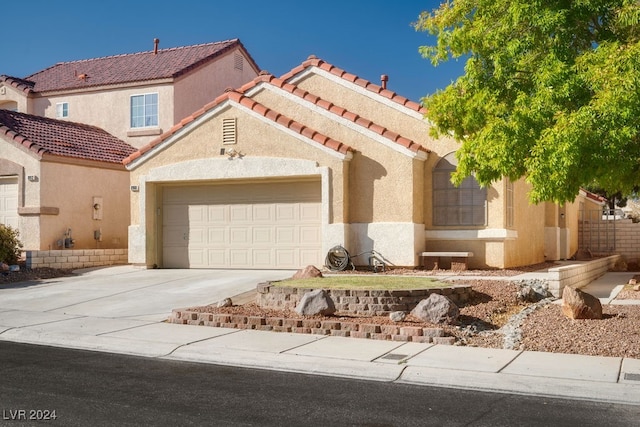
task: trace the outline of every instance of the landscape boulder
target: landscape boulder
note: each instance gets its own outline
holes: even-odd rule
[[[230,307],[234,304],[233,303],[231,298],[226,298],[218,302],[217,307],[219,308],[226,307]]]
[[[445,296],[433,293],[428,298],[419,302],[417,306],[410,313],[424,321],[436,324],[443,323],[454,323],[457,319],[459,315],[459,309],[452,300]]]
[[[552,296],[548,289],[548,284],[545,280],[532,279],[530,280],[523,280],[514,282],[518,287],[517,295],[516,296],[519,302],[530,302],[534,303],[546,298],[548,298]]]
[[[295,309],[298,314],[306,316],[320,315],[324,315],[326,316],[334,314],[336,310],[334,302],[326,292],[321,289],[316,289],[318,290],[311,291],[304,294]]]
[[[406,316],[406,313],[402,311],[393,311],[395,312],[391,312],[389,315],[390,320],[394,322],[400,322],[404,320]]]
[[[295,279],[300,279],[315,278],[317,277],[322,278],[323,276],[320,270],[315,267],[316,266],[310,265],[302,269],[300,269],[294,274],[292,278]]]
[[[603,319],[602,306],[599,299],[590,294],[584,292],[579,289],[575,289],[568,286],[564,288],[562,298],[562,311],[565,316],[571,319]]]

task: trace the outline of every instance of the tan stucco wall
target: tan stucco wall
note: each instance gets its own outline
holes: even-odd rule
[[[26,149],[18,148],[14,143],[0,137],[0,158],[6,167],[0,169],[1,175],[18,177],[19,193],[18,207],[39,207],[39,182],[30,182],[26,176],[33,176],[40,177],[40,164],[36,157],[28,153]],[[40,224],[39,217],[35,216],[19,216],[18,221],[19,238],[23,244],[25,249],[39,249],[40,241]]]
[[[0,174],[8,173],[14,175],[16,169],[22,169],[22,176],[19,176],[19,208],[28,212],[19,215],[19,233],[25,250],[42,250],[57,249],[57,242],[68,228],[72,228],[72,237],[76,240],[75,249],[108,248],[127,248],[127,227],[129,223],[129,183],[128,172],[122,168],[117,170],[96,168],[83,165],[58,163],[40,160],[25,149],[3,139],[0,143],[0,158],[13,164],[9,172],[0,170]],[[102,197],[104,202],[102,207],[103,220],[93,220],[93,196]],[[93,238],[93,232],[102,228],[102,242],[97,243]],[[27,180],[27,176],[35,176],[35,181]],[[57,214],[52,212],[51,208],[58,208]]]
[[[129,183],[127,171],[94,168],[84,166],[46,162],[42,163],[42,175],[39,183],[40,189],[41,206],[59,207],[59,214],[41,216],[41,240],[40,249],[57,249],[57,240],[61,239],[65,231],[70,227],[75,241],[74,249],[109,248],[127,248],[127,229],[130,220],[129,209]],[[102,197],[102,220],[93,219],[94,210],[93,205],[94,197]],[[102,230],[102,241],[97,242],[94,238],[94,230]]]
[[[52,118],[56,118],[56,103],[66,102],[69,104],[69,116],[65,120],[93,125],[105,130],[113,135],[137,148],[145,145],[160,134],[160,131],[165,131],[173,127],[173,87],[170,83],[141,86],[114,88],[60,95],[50,94],[45,97],[39,96],[34,99],[34,107],[33,114]],[[130,128],[130,96],[135,95],[147,94],[150,93],[158,93],[159,126],[147,128]],[[131,132],[148,132],[152,135],[140,136],[127,136]]]
[[[255,70],[247,59],[242,49],[237,48],[212,62],[176,79],[174,86],[175,97],[174,102],[175,107],[173,119],[173,123],[177,123],[181,120],[213,100],[224,92],[226,88],[237,88],[248,82],[257,76],[259,70]],[[243,60],[242,71],[235,68],[235,54],[241,55]]]
[[[28,99],[26,95],[23,91],[20,91],[11,86],[4,83],[0,83],[0,109],[8,109],[12,110],[15,108],[18,112],[27,113],[28,111]]]
[[[545,208],[544,204],[532,204],[529,199],[530,186],[522,179],[513,183],[514,197],[514,224],[513,228],[517,233],[517,239],[505,241],[505,268],[534,264],[544,262],[545,258],[545,238],[544,234],[545,218]]]
[[[415,159],[410,153],[399,152],[399,146],[394,148],[394,143],[381,137],[377,140],[371,137],[373,133],[351,122],[336,123],[339,117],[323,110],[311,110],[309,104],[294,97],[286,97],[276,90],[263,90],[251,96],[258,102],[353,148],[355,152],[350,164],[349,186],[350,202],[348,206],[349,222],[354,223],[389,222],[414,222],[422,217],[422,176],[417,176],[414,170],[422,171],[422,160]]]

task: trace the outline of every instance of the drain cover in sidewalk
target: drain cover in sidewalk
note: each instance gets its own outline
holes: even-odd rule
[[[625,373],[624,378],[625,380],[636,381],[640,381],[640,374],[630,373]]]
[[[397,360],[401,360],[407,357],[408,357],[408,355],[400,354],[388,354],[386,355],[381,357],[381,359]]]

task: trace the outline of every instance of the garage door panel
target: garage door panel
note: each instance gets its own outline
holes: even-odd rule
[[[214,227],[216,226],[208,228],[208,239],[207,243],[212,246],[218,246],[227,244],[227,229],[223,227]]]
[[[212,222],[213,221],[225,221],[227,217],[228,206],[208,205],[208,221]]]
[[[164,235],[163,235],[165,247],[180,247],[187,246],[188,242],[188,238],[185,238],[185,234],[188,233],[187,229],[183,226],[165,226],[164,229]]]
[[[246,228],[233,227],[229,229],[229,245],[233,246],[240,245],[240,246],[244,245],[246,246],[251,244],[250,234],[250,230]]]
[[[164,266],[184,265],[180,268],[272,268],[295,269],[311,264],[321,266],[321,209],[320,182],[315,182],[285,183],[279,182],[271,183],[227,185],[199,185],[188,187],[172,187],[164,192],[163,215],[163,246],[175,249],[164,251]],[[183,238],[185,232],[188,240]]]
[[[187,252],[186,247],[169,247],[165,246],[163,250],[163,255],[164,259],[163,264],[165,268],[190,268],[190,263],[188,251]]]
[[[276,221],[293,221],[297,220],[297,212],[298,210],[296,204],[278,204],[276,207]]]
[[[232,249],[229,251],[230,257],[230,266],[236,268],[249,268],[250,266],[249,260],[251,259],[248,249]]]
[[[206,227],[198,226],[192,226],[189,232],[189,246],[197,245],[201,245],[207,242],[208,231]]]
[[[299,207],[300,220],[306,222],[306,221],[313,222],[319,222],[321,218],[321,212],[319,204],[300,204]]]
[[[275,253],[276,261],[277,265],[299,265],[296,261],[296,251],[292,249],[275,249]]]
[[[207,251],[208,259],[207,268],[224,268],[227,266],[226,255],[226,250],[222,249],[210,249]]]
[[[253,266],[259,268],[271,268],[274,264],[272,254],[272,249],[255,249],[252,251],[253,261]]]
[[[259,205],[253,205],[252,210],[252,219],[254,223],[272,223],[274,220],[274,206],[269,204],[261,204]]]
[[[163,225],[183,225],[188,223],[188,205],[165,205],[163,212]]]
[[[229,207],[230,217],[230,221],[233,223],[251,223],[252,219],[251,212],[251,205],[232,205]]]
[[[205,261],[207,257],[206,250],[197,248],[193,249],[189,248],[189,259],[190,263],[193,268],[201,268],[206,265]]]
[[[253,234],[252,243],[255,245],[270,245],[273,240],[273,231],[271,227],[259,227],[255,226],[257,227],[252,227],[252,236]]]
[[[188,208],[189,218],[189,222],[192,224],[208,224],[208,206],[204,205],[190,205]]]
[[[275,242],[276,244],[293,245],[297,242],[297,235],[295,227],[276,227],[276,237]]]

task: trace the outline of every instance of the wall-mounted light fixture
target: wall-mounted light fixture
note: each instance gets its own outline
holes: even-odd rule
[[[131,185],[130,188],[131,191],[134,192],[138,192],[139,190],[139,186],[135,185]]]
[[[39,181],[38,176],[32,175],[28,175],[27,178],[29,182],[37,182]]]
[[[240,159],[244,157],[244,154],[239,151],[238,151],[233,148],[231,148],[226,150],[226,154],[227,154],[229,159],[240,158]]]

